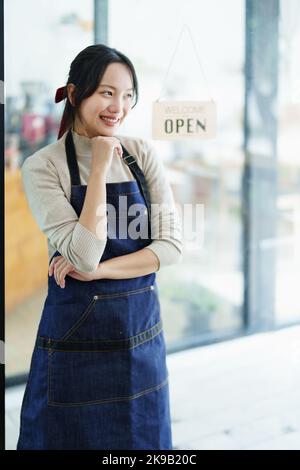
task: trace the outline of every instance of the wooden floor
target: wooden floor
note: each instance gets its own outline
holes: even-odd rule
[[[173,439],[174,448],[183,449],[235,449],[272,449],[285,450],[300,449],[300,325],[269,333],[265,333],[173,354],[167,357],[170,380],[170,391]],[[20,405],[24,390],[24,386],[8,389],[6,396],[6,449],[15,449],[18,433]]]

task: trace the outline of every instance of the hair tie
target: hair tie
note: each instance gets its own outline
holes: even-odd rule
[[[62,86],[64,87],[61,87],[56,90],[55,99],[55,103],[61,102],[62,100],[66,98],[66,86]],[[57,139],[59,139],[64,133],[66,129],[65,117],[63,116],[60,122],[60,125]]]
[[[56,90],[55,101],[57,103],[63,100],[64,99],[65,99],[66,86],[62,86],[64,87],[61,87]]]

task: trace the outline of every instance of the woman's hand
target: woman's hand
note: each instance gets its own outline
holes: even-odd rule
[[[65,287],[65,276],[68,275],[74,278],[79,280],[86,281],[94,280],[96,275],[97,271],[90,273],[86,273],[79,271],[70,263],[62,256],[55,256],[50,263],[48,272],[50,277],[54,274],[55,280],[60,287],[63,288]]]
[[[86,273],[75,270],[68,273],[68,276],[81,281],[89,281],[97,279],[95,277],[95,275],[96,271],[91,273]]]
[[[102,173],[107,173],[111,164],[114,152],[115,150],[119,156],[122,157],[123,151],[120,141],[115,137],[102,136],[98,136],[91,139],[92,147],[92,159],[91,170],[95,169],[100,169]]]
[[[90,273],[86,273],[76,270],[72,271],[68,274],[69,276],[81,281],[85,281],[98,280],[103,278],[103,269],[102,267],[103,263],[98,263],[98,268],[94,271]]]

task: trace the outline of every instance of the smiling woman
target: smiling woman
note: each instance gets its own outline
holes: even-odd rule
[[[48,237],[49,257],[48,294],[45,301],[32,358],[29,377],[22,405],[20,433],[17,449],[80,449],[172,449],[172,440],[166,350],[155,271],[181,260],[182,246],[180,225],[168,179],[152,145],[144,139],[117,135],[117,130],[137,102],[138,88],[134,67],[127,57],[115,49],[102,45],[86,47],[72,62],[67,84],[56,92],[56,101],[66,99],[58,140],[27,158],[22,167],[23,184],[30,207],[41,229]],[[128,208],[140,208],[142,231],[132,230],[132,217],[123,212],[124,197]],[[110,227],[111,218],[107,216],[107,207],[113,207],[117,220],[126,225],[126,236]],[[164,211],[150,211],[153,204]]]

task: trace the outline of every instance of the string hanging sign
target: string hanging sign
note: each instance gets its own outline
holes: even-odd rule
[[[185,101],[181,100],[167,100],[159,102],[162,90],[161,91],[159,97],[153,104],[152,111],[152,138],[158,140],[196,139],[207,139],[214,138],[216,134],[216,105],[212,98],[206,101],[194,100]],[[196,56],[202,72],[203,77],[208,88],[207,81],[205,77],[192,35],[188,27],[184,24],[167,71],[165,78],[163,82],[162,89],[166,80],[182,34],[186,27],[190,35]]]

